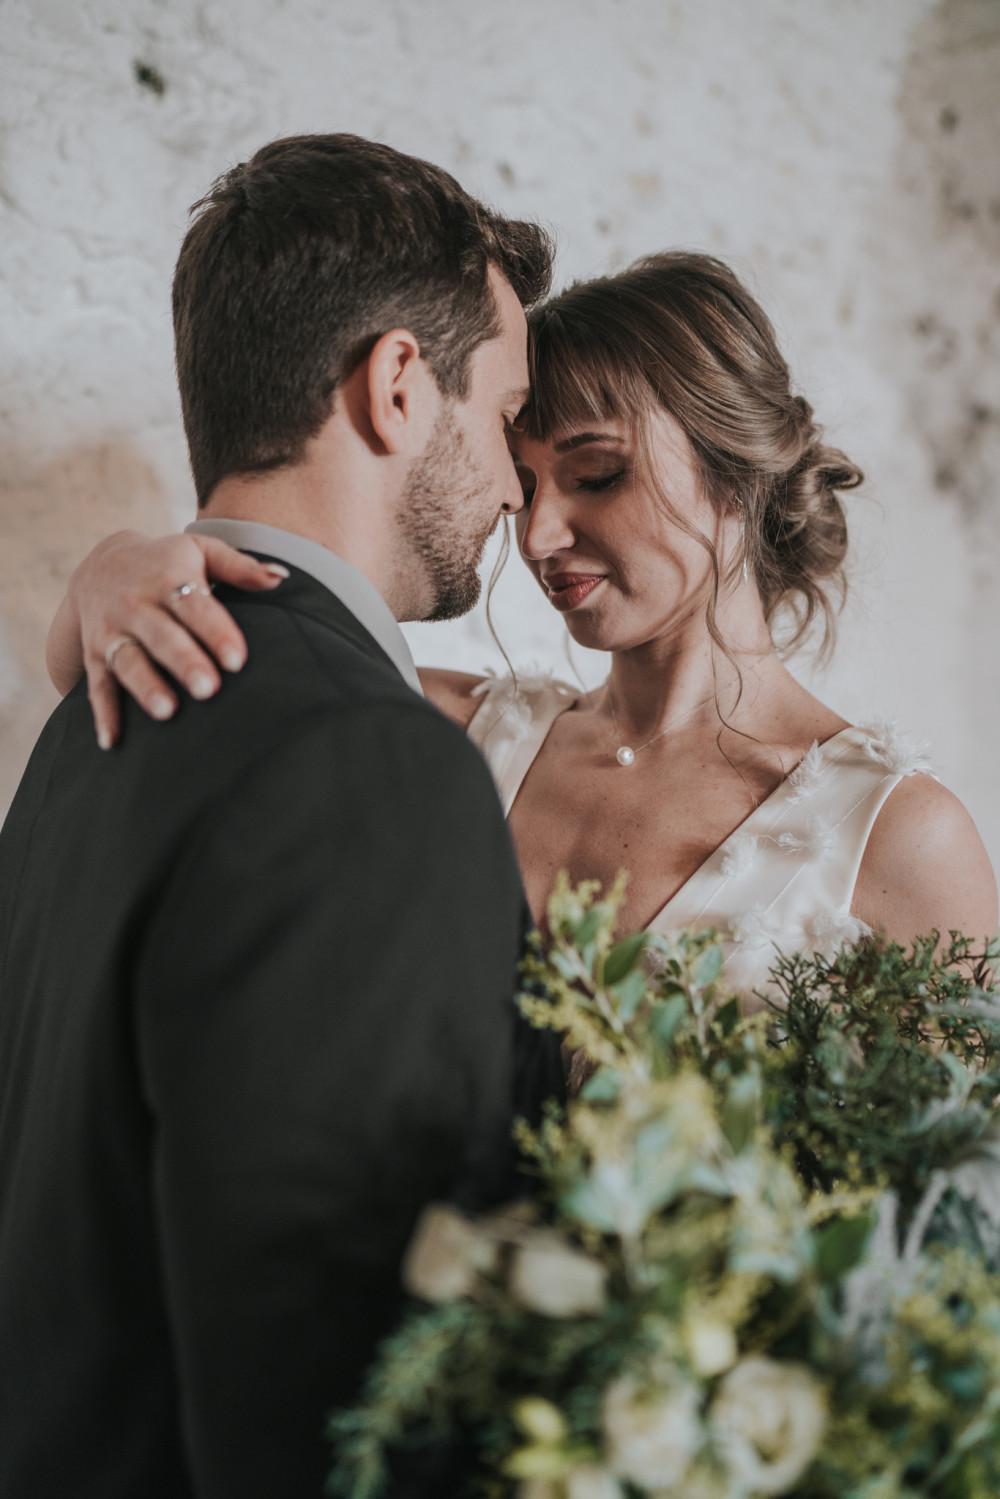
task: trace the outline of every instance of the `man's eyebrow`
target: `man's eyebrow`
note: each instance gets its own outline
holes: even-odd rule
[[[599,443],[614,446],[624,446],[624,439],[615,434],[606,433],[580,432],[557,442],[554,444],[556,453],[565,453],[589,443]]]
[[[530,388],[526,386],[509,390],[503,395],[503,405],[509,404],[517,406],[518,412],[524,406],[527,401],[530,394]]]

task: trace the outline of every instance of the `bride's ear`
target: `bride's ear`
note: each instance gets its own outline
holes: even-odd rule
[[[440,408],[440,393],[430,368],[422,358],[418,341],[408,330],[399,328],[387,332],[378,339],[365,362],[364,399],[371,431],[382,453],[414,457],[425,449]]]

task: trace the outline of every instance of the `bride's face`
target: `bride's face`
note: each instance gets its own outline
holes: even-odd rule
[[[726,531],[739,525],[734,513],[712,504],[703,492],[690,444],[678,423],[660,410],[650,420],[646,447],[654,473],[646,478],[635,434],[623,421],[592,422],[541,443],[514,432],[511,449],[526,502],[515,523],[521,552],[552,606],[565,616],[569,632],[580,644],[600,650],[626,650],[704,622],[706,607],[714,587],[711,559],[704,546],[671,517],[661,495],[692,528],[712,541],[721,557],[726,554]]]

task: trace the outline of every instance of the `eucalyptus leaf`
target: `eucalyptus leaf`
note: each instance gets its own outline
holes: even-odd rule
[[[630,973],[613,991],[616,997],[618,1012],[622,1021],[627,1023],[632,1020],[647,991],[647,979],[641,968]]]
[[[714,982],[718,977],[722,969],[724,958],[722,946],[712,946],[704,951],[698,959],[695,969],[695,981],[701,987],[706,987]]]
[[[815,1232],[815,1268],[822,1282],[831,1283],[849,1273],[861,1260],[872,1229],[872,1220],[866,1213],[851,1218],[837,1218],[825,1224]]]
[[[602,1067],[589,1079],[581,1090],[580,1096],[586,1103],[597,1103],[614,1102],[620,1097],[622,1082],[620,1075],[609,1067]]]
[[[738,1155],[753,1141],[760,1108],[760,1082],[756,1072],[746,1072],[733,1079],[729,1086],[722,1106],[722,1129],[733,1152]]]
[[[578,976],[578,969],[575,963],[567,956],[557,949],[553,949],[550,958],[552,965],[563,978],[569,981],[574,981]]]
[[[678,996],[682,998],[686,1004],[686,990],[683,984],[672,978],[660,979],[660,994],[662,998],[669,999]]]
[[[603,974],[603,980],[606,986],[611,987],[619,983],[633,968],[644,952],[649,943],[649,932],[642,931],[625,938],[612,946],[606,957]]]
[[[715,1023],[723,1037],[730,1036],[738,1023],[740,1016],[739,999],[735,996],[720,1007],[716,1014]]]
[[[592,907],[584,916],[576,928],[574,934],[574,942],[582,950],[596,938],[601,925],[601,910],[597,907]]]
[[[678,1028],[686,1016],[688,1007],[684,993],[677,993],[654,1007],[650,1023],[650,1030],[656,1042],[665,1047],[669,1047],[672,1043]]]

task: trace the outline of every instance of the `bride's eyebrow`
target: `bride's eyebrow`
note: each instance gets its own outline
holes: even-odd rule
[[[621,447],[625,446],[625,440],[616,434],[587,432],[581,432],[558,441],[554,445],[556,452],[561,454],[572,451],[587,444],[598,444],[606,446]]]

